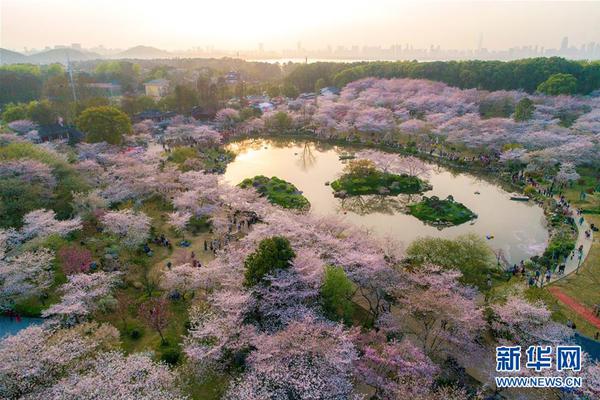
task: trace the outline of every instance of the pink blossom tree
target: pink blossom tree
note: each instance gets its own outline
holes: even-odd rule
[[[359,352],[359,357],[355,362],[354,373],[360,381],[375,389],[375,396],[379,399],[385,399],[412,398],[428,394],[432,391],[434,379],[440,369],[424,354],[422,350],[407,340],[399,341],[388,341],[385,335],[381,332],[371,332],[364,334],[358,334],[355,339]]]
[[[101,218],[101,222],[106,231],[117,236],[122,239],[124,245],[133,248],[138,246],[143,243],[148,239],[149,235],[151,219],[147,215],[142,212],[136,212],[130,209],[126,209],[121,211],[113,211],[105,213]]]
[[[15,335],[9,336],[0,341],[0,397],[9,399],[26,398],[51,398],[42,394],[70,373],[81,369],[85,370],[88,361],[97,356],[100,351],[111,350],[118,346],[118,331],[108,324],[84,323],[69,329],[58,329],[35,325],[22,330]]]
[[[0,308],[8,307],[17,300],[29,297],[42,295],[54,283],[54,274],[52,264],[55,255],[48,249],[42,248],[32,251],[26,251],[14,256],[8,256],[5,252],[5,244],[2,244],[2,250],[0,256]]]
[[[395,320],[395,315],[410,319],[410,323],[399,321],[402,330],[414,336],[419,342],[427,354],[432,354],[449,346],[472,346],[485,326],[482,313],[475,300],[476,291],[459,283],[460,272],[453,270],[444,270],[439,267],[431,265],[424,265],[415,271],[403,273],[402,278],[403,284],[397,286],[394,295],[399,309],[396,314],[386,316]]]
[[[43,238],[55,234],[61,236],[65,236],[71,232],[82,228],[81,220],[79,217],[69,220],[57,220],[53,210],[44,210],[40,209],[27,213],[23,219],[24,225],[21,230],[24,240],[28,240],[36,237]]]
[[[185,239],[185,230],[190,219],[192,215],[190,212],[173,212],[168,215],[169,224],[174,228],[177,233],[182,235]]]
[[[492,305],[493,317],[491,327],[496,336],[501,339],[508,340],[514,343],[518,343],[522,346],[526,346],[546,342],[557,344],[562,343],[572,335],[570,329],[563,325],[552,321],[550,312],[541,301],[535,303],[531,303],[516,296],[512,296],[504,303],[499,303]]]
[[[171,319],[171,314],[168,300],[164,298],[156,298],[141,304],[139,309],[139,313],[141,317],[145,322],[159,333],[162,343],[165,343],[164,331]]]
[[[344,399],[353,397],[354,391],[351,379],[352,365],[357,356],[356,351],[348,335],[341,326],[317,321],[309,318],[291,324],[284,330],[272,335],[260,335],[254,344],[256,348],[247,359],[249,370],[232,386],[224,398],[231,399],[297,398],[310,399]]]
[[[119,352],[113,351],[101,353],[96,357],[88,362],[86,368],[71,373],[56,384],[42,393],[40,398],[70,400],[100,398],[105,399],[112,399],[141,398],[149,400],[186,400],[176,385],[177,376],[164,364],[154,362],[150,353],[135,353],[126,356]]]
[[[63,295],[60,302],[52,306],[43,312],[42,316],[55,318],[67,325],[82,321],[99,308],[99,300],[110,295],[112,291],[120,282],[121,272],[106,272],[101,271],[90,274],[81,273],[68,276],[68,282],[59,287]]]
[[[239,112],[237,110],[230,108],[223,108],[217,112],[216,117],[215,115],[215,120],[223,129],[227,130],[231,130],[240,118]]]
[[[77,273],[89,272],[90,266],[93,260],[91,252],[88,249],[73,245],[71,246],[65,246],[59,250],[58,255],[63,271],[67,275],[71,275]]]
[[[162,288],[169,291],[175,290],[185,298],[186,291],[187,292],[195,290],[201,287],[204,281],[203,275],[198,268],[187,263],[181,265],[175,266],[168,270],[164,271],[162,279],[160,283]]]

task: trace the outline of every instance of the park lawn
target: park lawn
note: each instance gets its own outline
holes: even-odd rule
[[[186,382],[184,385],[184,390],[193,400],[217,400],[223,397],[229,385],[229,381],[231,380],[230,376],[224,373],[214,373],[207,376],[200,380],[192,374],[186,377]]]
[[[428,198],[424,196],[422,200],[415,204],[409,205],[410,214],[422,221],[431,224],[454,225],[458,225],[473,219],[478,216],[461,203],[454,201],[451,196],[443,200],[433,196]]]
[[[555,283],[562,291],[591,309],[600,302],[600,232],[594,232],[594,241],[587,257],[577,274],[573,274]],[[579,198],[581,192],[594,187],[598,184],[598,171],[588,168],[577,168],[582,178],[577,182],[565,190],[564,194],[573,206],[585,210],[596,209],[593,199],[588,195],[584,201]],[[586,321],[572,310],[552,297],[559,307],[567,317],[575,322],[579,331],[592,338],[598,329]],[[584,217],[591,223],[600,226],[600,213],[588,214]],[[597,192],[594,196],[600,196]]]
[[[494,302],[505,300],[508,296],[523,293],[525,298],[529,301],[533,302],[539,300],[543,301],[546,306],[551,312],[551,318],[555,321],[564,324],[569,320],[573,321],[576,325],[579,332],[589,337],[593,337],[597,329],[591,324],[574,312],[568,307],[559,301],[548,291],[546,287],[541,288],[537,287],[529,288],[524,279],[512,278],[508,281],[500,282],[494,282],[494,285],[489,295],[489,301]]]
[[[559,287],[563,292],[577,300],[582,304],[592,309],[596,304],[600,304],[600,234],[595,232],[594,242],[586,259],[577,274],[572,274],[554,284]],[[594,223],[596,226],[600,226],[600,215],[587,214],[586,217],[590,223]]]
[[[388,195],[411,194],[417,194],[429,189],[428,184],[417,177],[403,174],[399,175],[378,171],[365,176],[358,176],[351,174],[345,174],[331,183],[332,189],[336,192],[345,192],[346,195],[352,196],[382,194]]]
[[[152,243],[148,246],[154,251],[151,258],[140,250],[122,249],[119,253],[119,261],[129,267],[125,268],[124,285],[116,291],[115,295],[125,296],[131,304],[125,317],[116,313],[97,312],[94,319],[101,322],[109,322],[119,330],[122,348],[127,353],[146,351],[153,351],[156,360],[165,360],[169,356],[179,358],[179,363],[184,356],[181,350],[181,343],[188,330],[188,310],[191,305],[202,303],[203,297],[202,293],[186,294],[185,298],[168,302],[171,314],[168,326],[163,331],[167,344],[162,344],[159,333],[138,317],[139,306],[151,297],[155,298],[165,294],[158,286],[159,276],[166,268],[167,261],[171,261],[174,266],[188,259],[191,251],[195,252],[199,261],[204,265],[213,258],[212,253],[203,251],[203,241],[213,239],[205,228],[195,234],[189,233],[184,236],[190,243],[190,247],[184,248],[177,246],[183,238],[176,234],[167,222],[165,213],[171,210],[169,204],[157,198],[143,202],[141,207],[142,211],[152,218],[152,227],[155,234],[163,234],[174,245],[171,249]],[[102,251],[106,245],[106,241],[99,241],[98,248],[94,253]],[[139,331],[139,338],[132,335],[133,330]]]
[[[293,184],[276,177],[268,178],[262,175],[258,175],[253,178],[244,179],[238,186],[245,189],[251,188],[255,188],[261,195],[266,196],[269,201],[273,204],[275,204],[287,209],[308,210],[310,207],[310,203]]]

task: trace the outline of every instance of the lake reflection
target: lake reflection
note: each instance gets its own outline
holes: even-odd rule
[[[363,196],[341,200],[334,197],[332,189],[324,184],[334,180],[341,174],[345,163],[339,160],[339,155],[348,151],[343,148],[310,142],[292,141],[285,142],[255,139],[230,144],[229,148],[238,154],[235,160],[227,168],[224,179],[232,184],[237,184],[246,178],[257,175],[276,176],[294,184],[311,201],[311,212],[318,214],[345,214],[346,220],[368,228],[379,234],[391,236],[407,245],[416,238],[426,236],[453,238],[464,233],[474,233],[483,237],[494,236],[486,242],[495,250],[502,249],[507,259],[513,263],[542,252],[548,238],[542,208],[529,203],[511,201],[508,193],[498,186],[469,174],[455,174],[440,166],[432,165],[428,180],[434,187],[424,195],[445,198],[450,195],[479,215],[475,221],[440,230],[400,211],[409,199],[405,197]]]

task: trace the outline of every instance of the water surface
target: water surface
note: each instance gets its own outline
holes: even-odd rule
[[[342,172],[345,163],[339,160],[339,155],[348,151],[348,149],[311,142],[295,141],[284,142],[258,139],[250,139],[228,145],[230,149],[237,153],[236,159],[228,165],[224,179],[232,184],[237,184],[246,178],[257,175],[276,176],[294,184],[311,201],[311,212],[318,214],[343,214],[348,221],[371,229],[378,234],[391,236],[407,245],[416,238],[426,236],[453,238],[466,233],[474,233],[482,237],[491,237],[485,241],[495,250],[502,249],[507,259],[513,263],[543,252],[548,238],[543,211],[539,206],[525,202],[510,201],[510,194],[497,185],[472,175],[463,173],[457,174],[434,164],[427,179],[433,186],[432,190],[424,194],[428,196],[435,195],[441,198],[451,195],[478,215],[475,221],[442,229],[427,225],[414,217],[396,210],[400,202],[389,197],[373,196],[341,200],[334,197],[332,189],[324,183],[334,181]]]

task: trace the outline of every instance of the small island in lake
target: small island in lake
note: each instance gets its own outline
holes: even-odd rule
[[[244,179],[238,186],[245,189],[250,188],[256,189],[261,195],[266,196],[270,203],[289,209],[308,210],[310,207],[310,203],[294,185],[286,181],[276,177],[269,178],[263,175],[259,175],[251,178]]]
[[[408,206],[411,214],[420,220],[431,225],[442,226],[451,226],[458,225],[476,218],[478,216],[470,210],[463,204],[455,201],[452,196],[448,196],[445,200],[440,200],[437,196],[427,197],[424,196],[420,202]]]
[[[347,165],[342,176],[330,184],[337,197],[367,195],[375,195],[377,194],[384,195],[415,194],[430,190],[431,186],[425,181],[415,176],[404,174],[395,174],[378,170],[370,160],[353,160]]]

